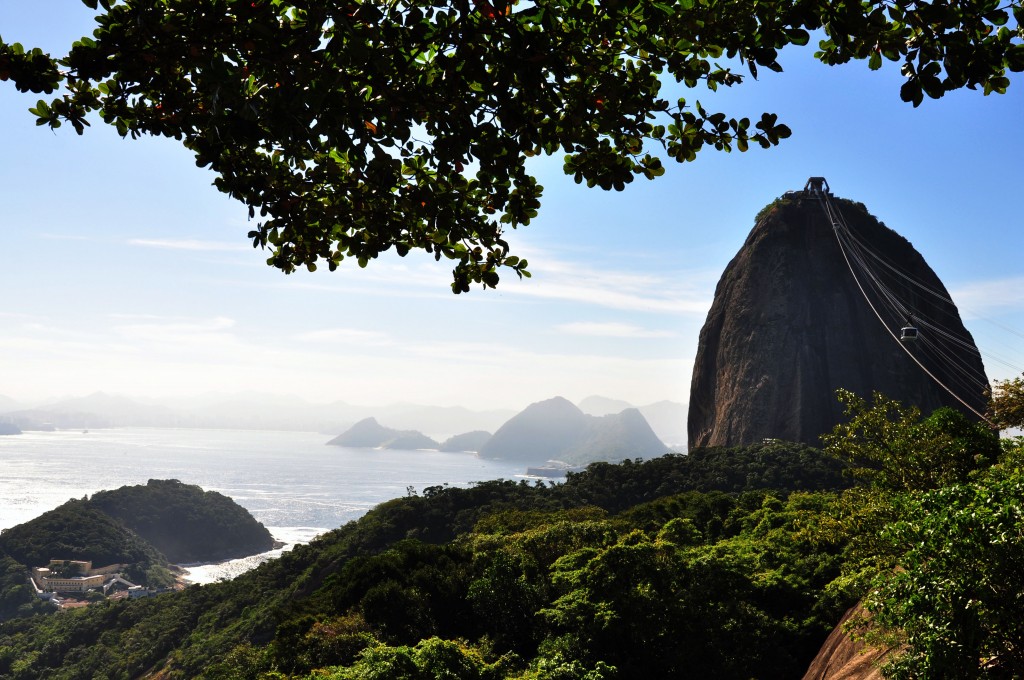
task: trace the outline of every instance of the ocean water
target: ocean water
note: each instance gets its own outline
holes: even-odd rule
[[[327,446],[330,435],[304,432],[122,428],[87,431],[30,432],[12,436],[0,436],[0,529],[23,523],[71,499],[126,485],[145,484],[148,479],[175,479],[227,495],[244,507],[278,539],[286,544],[285,549],[357,518],[382,501],[405,495],[409,486],[420,492],[426,487],[437,485],[467,486],[473,482],[520,476],[525,470],[521,465],[480,459],[470,453],[361,449]],[[281,552],[212,565],[189,566],[187,579],[202,583],[232,577]]]

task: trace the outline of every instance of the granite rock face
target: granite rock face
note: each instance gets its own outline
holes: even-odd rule
[[[855,640],[845,627],[850,620],[869,616],[861,603],[848,610],[839,623],[826,640],[805,674],[802,680],[883,680],[880,668],[893,654],[897,654],[898,650],[877,646],[870,646],[862,641]]]
[[[834,391],[841,387],[867,398],[875,391],[928,412],[944,405],[970,413],[968,408],[937,383],[944,383],[976,411],[985,411],[984,390],[988,383],[977,348],[941,281],[910,243],[870,215],[863,205],[831,197],[836,212],[830,218],[821,199],[800,192],[780,200],[766,209],[719,281],[712,306],[700,335],[692,381],[688,420],[688,447],[749,445],[771,437],[820,447],[819,437],[844,419]],[[916,343],[901,343],[898,338],[910,311],[921,334]],[[836,213],[845,225],[847,263],[833,227]]]

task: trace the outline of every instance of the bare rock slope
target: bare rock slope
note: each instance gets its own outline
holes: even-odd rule
[[[862,605],[858,604],[847,612],[828,638],[806,672],[802,680],[884,680],[879,667],[888,660],[892,651],[886,648],[871,646],[853,638],[844,628],[851,619],[863,617],[866,613]]]

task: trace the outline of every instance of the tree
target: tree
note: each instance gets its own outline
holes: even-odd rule
[[[1009,380],[997,381],[991,393],[989,403],[988,416],[999,429],[1024,428],[1024,376]]]
[[[1019,613],[1024,600],[1024,582],[1020,566],[1024,560],[1024,535],[1021,528],[1024,520],[1024,478],[1016,467],[1003,470],[996,467],[973,484],[956,485],[921,494],[903,496],[897,508],[900,519],[883,530],[880,538],[899,554],[899,568],[879,575],[868,591],[866,603],[875,621],[894,636],[889,640],[903,648],[882,671],[891,678],[949,677],[962,678],[1020,677],[1024,670],[1024,630]]]
[[[872,403],[845,390],[837,390],[838,397],[846,406],[845,413],[851,420],[835,427],[832,433],[822,436],[827,452],[850,465],[849,471],[852,476],[877,488],[888,491],[921,491],[968,481],[972,472],[994,464],[1001,453],[998,436],[983,424],[971,421],[959,411],[943,407],[924,418],[917,407],[907,407],[878,393],[874,393]]]
[[[528,277],[527,262],[512,254],[505,232],[529,223],[539,210],[542,188],[526,168],[529,156],[565,153],[564,172],[591,186],[621,190],[637,176],[655,178],[664,172],[659,152],[679,162],[691,162],[706,147],[727,151],[772,146],[791,133],[773,114],[737,119],[661,92],[670,79],[687,88],[735,86],[761,68],[782,71],[777,55],[783,46],[807,44],[811,31],[824,31],[817,58],[831,65],[864,58],[872,70],[899,60],[907,78],[899,96],[915,105],[961,87],[1001,93],[1009,86],[1007,71],[1024,71],[1022,33],[1007,28],[1010,8],[1019,26],[1024,16],[1020,1],[970,0],[937,3],[878,0],[742,0],[735,2],[631,0],[448,0],[428,3],[357,0],[82,0],[99,12],[94,36],[80,39],[57,63],[43,53],[0,41],[0,76],[24,91],[52,93],[61,87],[61,96],[32,108],[40,124],[56,127],[66,121],[81,134],[94,111],[126,137],[147,134],[175,137],[196,154],[196,163],[217,172],[216,187],[247,205],[261,220],[249,234],[253,244],[272,251],[267,263],[288,272],[324,261],[332,271],[347,257],[363,265],[392,247],[402,256],[416,248],[455,261],[453,291],[466,291],[473,282],[496,286],[500,267]]]

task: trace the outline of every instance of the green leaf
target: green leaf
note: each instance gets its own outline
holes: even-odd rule
[[[920,81],[916,78],[913,78],[904,83],[900,90],[900,96],[903,101],[912,103],[915,108],[923,102],[923,92]]]

